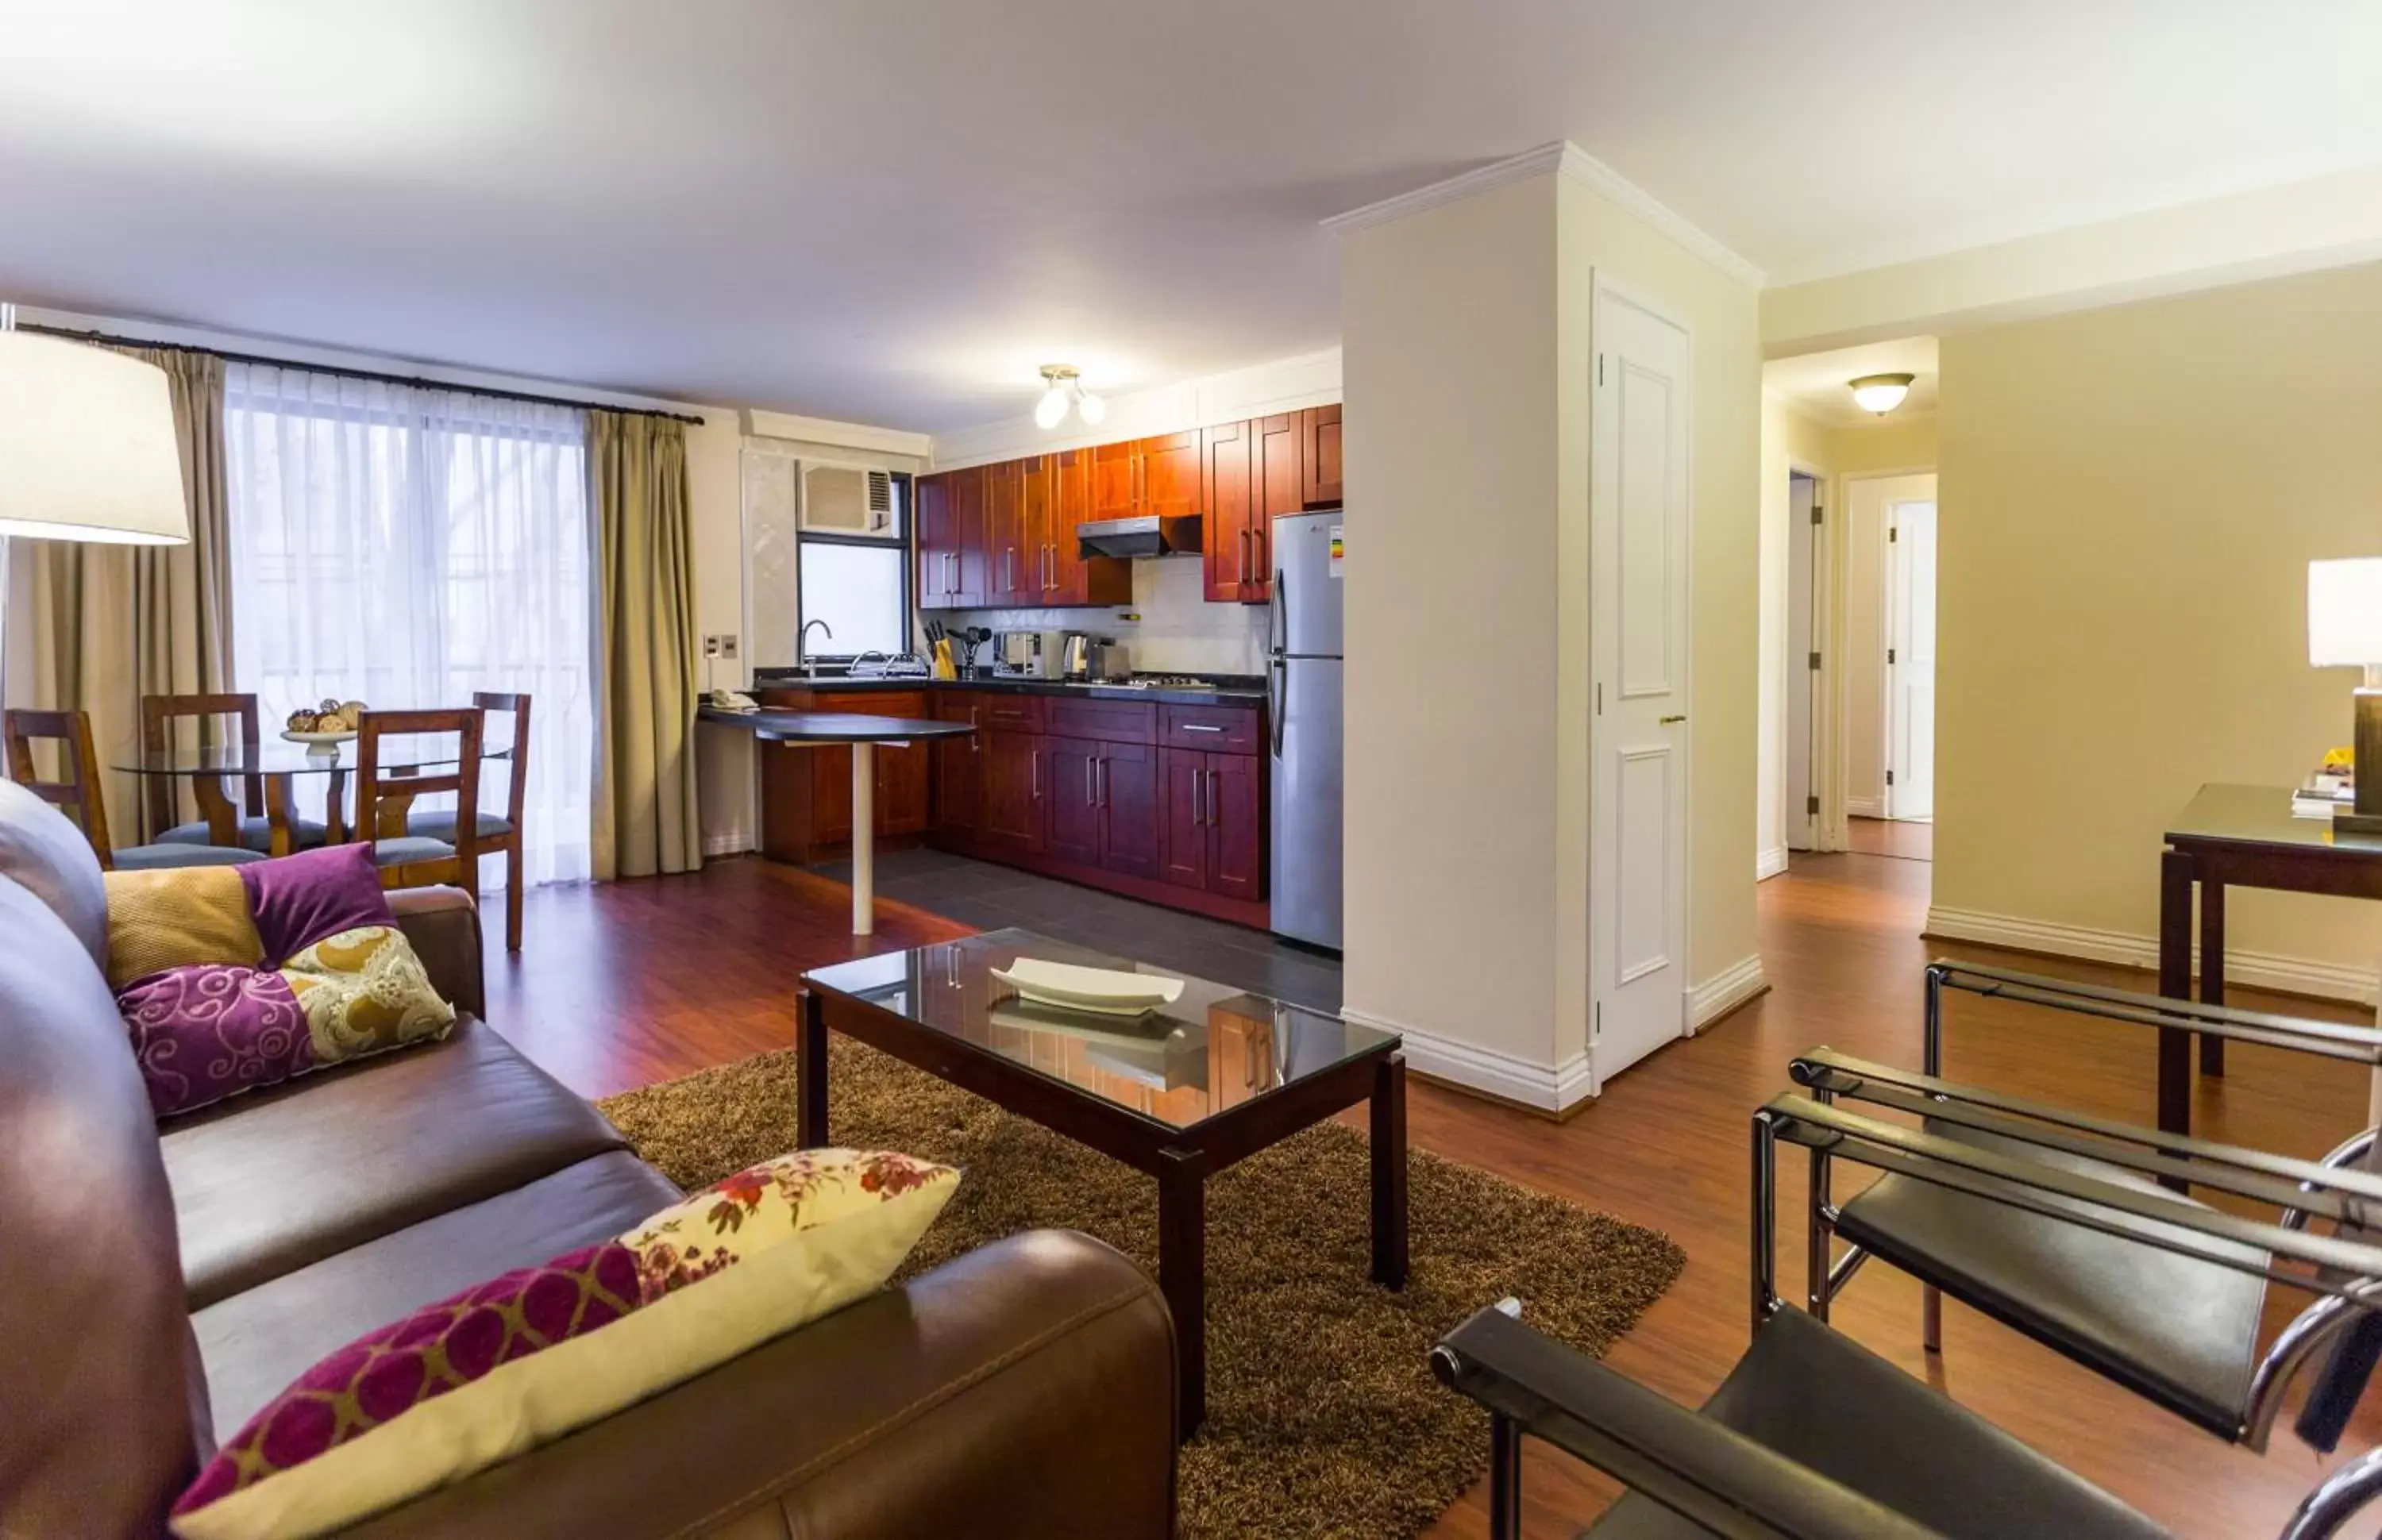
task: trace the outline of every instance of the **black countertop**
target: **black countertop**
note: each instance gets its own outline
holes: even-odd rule
[[[1111,683],[1076,683],[1055,679],[1001,678],[944,680],[928,678],[807,678],[796,671],[787,676],[762,669],[751,688],[755,692],[773,689],[806,689],[826,691],[979,691],[1130,702],[1142,701],[1181,704],[1213,704],[1238,707],[1263,706],[1267,697],[1261,678],[1224,676],[1214,689],[1133,687]]]
[[[885,742],[962,736],[973,733],[976,728],[966,723],[879,716],[848,713],[805,712],[765,709],[755,712],[733,712],[706,705],[698,709],[698,719],[731,726],[764,738],[800,742],[825,743]]]

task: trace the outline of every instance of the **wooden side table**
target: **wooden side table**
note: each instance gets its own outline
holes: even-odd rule
[[[2159,991],[2170,998],[2191,999],[2194,886],[2199,887],[2200,1000],[2215,1006],[2224,1002],[2225,891],[2229,886],[2382,899],[2382,837],[2336,833],[2328,820],[2293,817],[2288,788],[2215,784],[2204,786],[2169,825],[2161,867]],[[2192,1100],[2189,1033],[2179,1029],[2160,1030],[2158,1120],[2162,1131],[2189,1132]],[[2200,1069],[2214,1077],[2224,1073],[2224,1040],[2204,1034],[2200,1041]]]

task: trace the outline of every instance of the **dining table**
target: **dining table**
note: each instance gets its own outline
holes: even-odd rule
[[[337,844],[368,837],[347,826],[347,779],[357,767],[352,744],[315,745],[283,740],[177,746],[125,752],[113,762],[114,770],[148,780],[188,782],[208,829],[210,845],[238,846],[242,810],[226,790],[227,780],[253,782],[271,830],[269,854],[286,855],[299,849],[295,811],[300,785],[320,782],[324,792],[325,843]],[[389,735],[379,740],[379,766],[384,778],[378,825],[369,838],[402,837],[413,798],[403,791],[403,778],[456,765],[461,755],[454,734]],[[510,760],[513,748],[508,743],[483,749],[482,762]]]

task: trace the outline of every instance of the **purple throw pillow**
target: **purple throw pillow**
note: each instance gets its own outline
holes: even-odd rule
[[[291,957],[327,936],[365,925],[394,926],[397,921],[380,884],[372,844],[366,842],[336,845],[238,867],[264,951],[263,968],[278,969]]]
[[[161,1118],[213,1103],[256,1087],[277,1083],[316,1067],[306,1015],[283,974],[231,965],[202,963],[164,970],[137,981],[117,997],[154,1112]]]

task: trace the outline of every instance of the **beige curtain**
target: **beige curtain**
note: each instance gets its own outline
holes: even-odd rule
[[[589,473],[596,536],[597,756],[592,807],[592,865],[596,880],[691,871],[701,865],[694,727],[699,701],[695,602],[683,427],[674,420],[599,409],[588,412]]]
[[[140,744],[139,700],[145,694],[229,691],[232,647],[230,551],[224,454],[225,360],[214,354],[184,349],[124,347],[112,349],[161,367],[168,378],[192,537],[184,546],[153,546],[29,540],[12,542],[9,567],[13,603],[24,606],[24,623],[9,627],[18,641],[6,668],[9,705],[89,711],[100,757],[112,764]],[[114,773],[104,787],[112,835],[126,845],[157,833],[138,778]],[[161,810],[174,820],[196,815],[184,787],[181,806]]]

